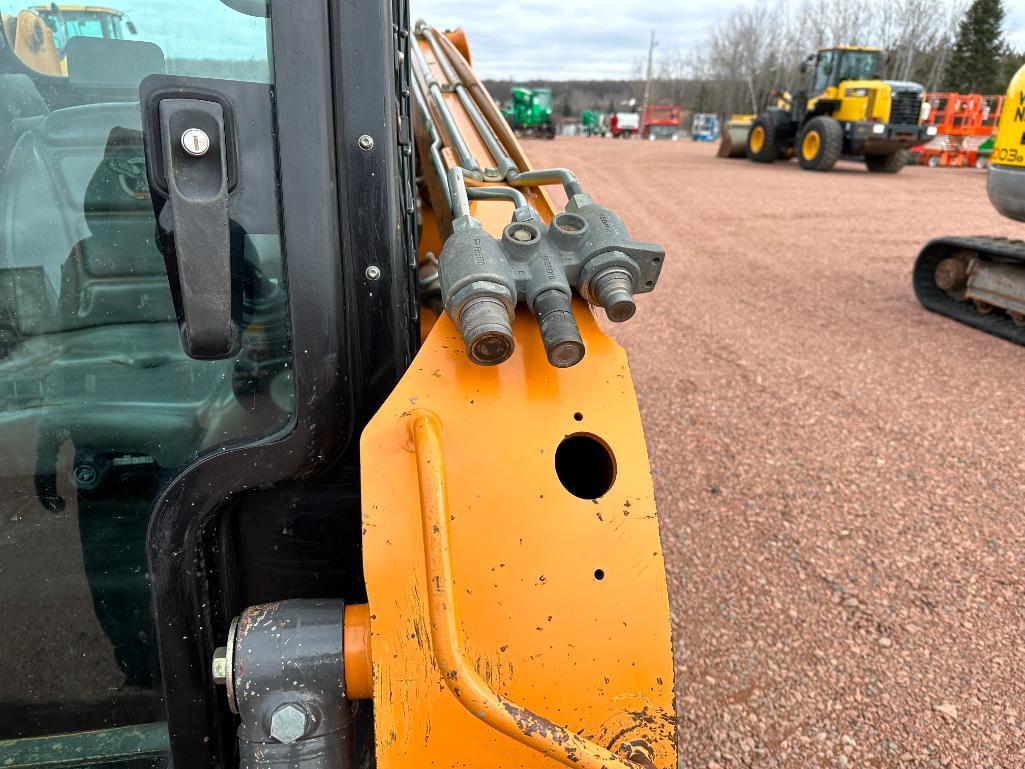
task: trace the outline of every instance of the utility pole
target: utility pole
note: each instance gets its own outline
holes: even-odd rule
[[[647,71],[647,75],[642,104],[642,116],[648,106],[650,98],[653,75],[653,56],[654,50],[657,44],[655,36],[655,30],[652,30],[649,48]]]

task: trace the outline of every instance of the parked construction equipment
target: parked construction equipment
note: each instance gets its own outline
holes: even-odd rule
[[[709,113],[696,113],[692,119],[690,135],[692,141],[713,142],[719,137],[719,120],[717,115]]]
[[[627,139],[637,134],[640,129],[640,115],[635,112],[617,112],[610,117],[609,124],[609,131],[614,138],[623,138]]]
[[[785,92],[776,95],[776,103],[753,121],[747,140],[747,155],[753,161],[766,163],[795,156],[803,169],[828,172],[840,158],[863,160],[871,172],[896,173],[908,162],[910,148],[923,143],[936,134],[936,127],[922,125],[924,88],[916,83],[881,80],[883,52],[876,48],[839,46],[820,49],[802,62],[801,71],[805,72],[813,65],[808,89],[792,94]]]
[[[609,124],[608,116],[604,113],[594,110],[586,110],[582,113],[581,122],[585,136],[599,136],[603,137],[609,134]]]
[[[641,137],[653,141],[657,139],[665,139],[676,141],[679,137],[679,133],[682,116],[682,108],[674,105],[649,105],[644,108],[641,118]]]
[[[600,328],[596,314],[625,323],[658,280],[666,252],[640,239],[569,168],[534,166],[473,69],[465,35],[411,23],[404,0],[208,0],[187,4],[131,0],[152,39],[70,38],[67,78],[34,71],[0,34],[0,516],[3,528],[0,601],[0,767],[177,767],[181,769],[402,769],[471,766],[499,769],[674,769],[678,766],[669,603],[647,451],[625,352]],[[567,194],[561,211],[547,193],[555,185]]]
[[[134,24],[120,11],[100,6],[50,3],[31,6],[14,15],[0,14],[0,24],[12,49],[21,60],[37,72],[60,76],[68,76],[67,48],[69,41],[75,38],[126,39],[137,32]]]
[[[948,93],[931,93],[927,100],[929,108],[925,123],[936,128],[937,133],[933,140],[912,150],[914,162],[932,167],[968,167],[985,168],[991,152],[1005,97],[1001,95],[991,95]]]
[[[913,284],[918,300],[928,309],[1018,344],[1025,344],[1025,242],[993,237],[943,237],[931,241],[920,253],[914,267]],[[1000,213],[1012,219],[1025,222],[1025,66],[1011,80],[998,126],[989,168],[987,190],[991,202]]]
[[[523,86],[513,86],[510,100],[503,109],[503,113],[508,123],[518,135],[537,135],[552,139],[556,133],[553,117],[553,97],[551,88],[530,88]]]
[[[725,124],[725,128],[722,132],[722,139],[717,153],[717,157],[736,158],[746,158],[746,144],[752,123],[757,116],[753,114],[746,114],[738,113],[730,116]]]

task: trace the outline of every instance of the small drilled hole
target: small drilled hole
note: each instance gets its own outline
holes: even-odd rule
[[[612,486],[616,475],[615,459],[611,451],[603,441],[593,435],[580,433],[566,437],[557,448],[555,455],[555,467],[557,475],[565,488],[573,495],[583,499],[597,499],[607,493]]]
[[[657,257],[652,260],[652,262],[655,264],[660,264],[661,260],[661,259]]]
[[[646,281],[644,285],[649,288],[653,286],[654,285],[652,281]]]
[[[594,578],[599,581],[604,580],[605,574],[603,570],[599,568],[594,571]]]
[[[578,421],[578,422],[583,420],[583,414],[580,412],[575,412],[573,416],[574,420]]]

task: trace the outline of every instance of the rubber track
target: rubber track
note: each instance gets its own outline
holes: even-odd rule
[[[979,313],[972,302],[952,298],[947,292],[935,285],[934,274],[936,265],[953,251],[962,249],[974,252],[985,259],[995,262],[1025,265],[1025,242],[1021,241],[985,236],[969,237],[944,237],[930,241],[918,256],[913,271],[913,285],[917,298],[926,309],[1025,347],[1025,328],[1015,324],[1006,313],[997,308],[987,315]]]

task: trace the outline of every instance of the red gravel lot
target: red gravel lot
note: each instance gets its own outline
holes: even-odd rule
[[[991,234],[1025,237],[1025,227],[1003,219],[988,205],[984,172],[913,167],[896,176],[868,175],[860,165],[842,163],[828,175],[801,171],[795,162],[766,166],[714,158],[714,145],[562,138],[527,146],[537,166],[566,165],[577,171],[586,189],[621,213],[636,238],[661,242],[669,253],[656,293],[641,298],[636,318],[613,333],[629,349],[650,450],[673,606],[684,767],[1025,767],[1025,535],[1025,453],[1023,448],[1025,350],[928,313],[915,302],[910,283],[912,261],[927,239],[943,234]]]

